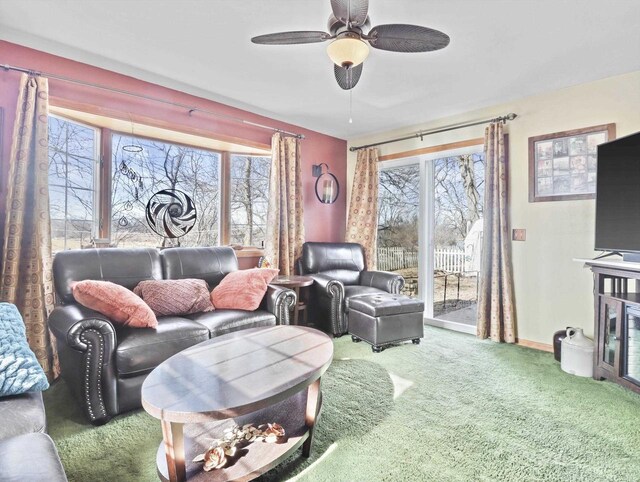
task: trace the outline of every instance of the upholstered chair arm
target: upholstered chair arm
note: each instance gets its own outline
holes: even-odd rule
[[[314,274],[305,274],[314,280],[314,286],[316,294],[321,294],[327,297],[331,300],[330,307],[330,316],[332,333],[337,337],[347,332],[346,321],[344,311],[344,297],[345,291],[343,283],[328,276],[321,273]]]
[[[90,422],[94,424],[106,423],[117,410],[115,366],[113,361],[117,341],[114,326],[106,316],[78,304],[70,304],[56,307],[49,317],[49,327],[56,339],[63,378],[71,390],[80,401]]]
[[[372,287],[394,294],[399,294],[404,286],[405,282],[404,278],[400,275],[394,273],[383,271],[362,271],[360,277],[360,285]]]
[[[265,296],[264,303],[265,309],[276,316],[276,323],[279,325],[290,325],[290,312],[298,301],[295,293],[293,290],[273,285],[269,285]]]
[[[342,282],[334,279],[324,274],[320,273],[313,274],[304,274],[314,280],[314,285],[323,292],[329,297],[344,296],[344,286]]]

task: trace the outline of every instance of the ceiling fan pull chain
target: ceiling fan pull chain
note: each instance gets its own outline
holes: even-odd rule
[[[353,89],[350,89],[349,92],[349,123],[351,124],[353,123],[352,114],[352,99]]]

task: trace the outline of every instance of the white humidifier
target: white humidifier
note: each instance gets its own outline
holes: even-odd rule
[[[593,377],[593,361],[594,345],[593,341],[585,336],[581,328],[570,328],[566,330],[567,336],[562,340],[561,349],[561,369],[566,372],[577,376],[586,377]]]

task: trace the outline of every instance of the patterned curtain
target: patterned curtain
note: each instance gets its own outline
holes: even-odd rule
[[[484,215],[483,229],[484,235],[478,307],[477,336],[481,338],[489,338],[497,342],[504,341],[510,343],[516,343],[516,327],[511,258],[511,246],[509,237],[508,214],[508,169],[502,123],[492,123],[485,129],[485,151],[486,161]]]
[[[346,241],[361,244],[364,248],[367,264],[367,269],[372,270],[376,268],[377,226],[378,222],[377,215],[378,189],[378,162],[379,152],[377,148],[366,148],[358,151],[347,221]]]
[[[15,304],[21,313],[25,324],[29,344],[50,380],[59,374],[56,350],[48,329],[47,318],[54,305],[52,272],[51,229],[49,209],[48,172],[48,79],[22,74],[11,151],[6,197],[6,216],[3,233],[2,271],[0,281],[0,300]]]
[[[269,193],[269,201],[267,217],[267,227],[265,249],[265,256],[273,265],[280,270],[280,275],[293,275],[295,262],[300,257],[302,246],[305,239],[302,188],[300,142],[298,138],[276,133],[272,139],[272,162],[270,174]]]

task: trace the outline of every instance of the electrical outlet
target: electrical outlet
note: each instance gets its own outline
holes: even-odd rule
[[[513,229],[512,232],[512,240],[515,241],[525,241],[526,239],[526,229]]]

